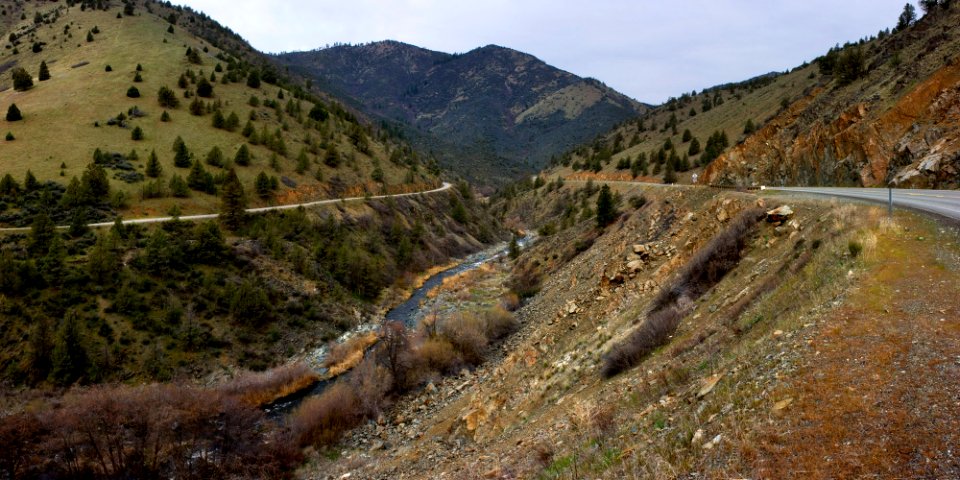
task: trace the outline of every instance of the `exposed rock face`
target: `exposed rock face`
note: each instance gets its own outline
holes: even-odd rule
[[[931,21],[871,49],[875,54],[873,70],[864,80],[842,88],[827,84],[811,91],[806,97],[796,101],[743,143],[734,147],[707,167],[703,177],[707,183],[747,185],[789,185],[882,186],[891,181],[902,187],[937,188],[960,188],[960,61],[952,54],[958,42],[939,32],[946,29]],[[880,62],[892,54],[917,55],[915,61],[895,68]],[[958,16],[954,14],[939,22],[951,21]]]
[[[516,172],[531,171],[543,166],[550,157],[591,139],[622,121],[646,111],[646,107],[595,80],[581,78],[553,67],[528,54],[492,45],[457,55],[432,51],[394,41],[386,41],[357,46],[341,46],[310,52],[286,54],[279,58],[301,72],[317,79],[325,87],[356,99],[366,112],[415,127],[409,134],[421,145],[437,152],[447,164],[474,178],[508,177]]]

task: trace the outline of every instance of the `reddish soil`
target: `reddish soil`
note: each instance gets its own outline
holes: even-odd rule
[[[742,452],[760,478],[960,478],[960,266],[957,261],[957,232],[942,233],[922,220],[907,220],[910,230],[882,235],[878,241],[876,266],[870,269],[861,285],[842,306],[832,312],[810,348],[810,357],[783,396],[796,398],[781,424],[764,428],[756,440],[757,451]]]

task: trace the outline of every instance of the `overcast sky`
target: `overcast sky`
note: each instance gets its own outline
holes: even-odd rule
[[[256,48],[269,53],[313,49],[336,43],[365,43],[389,38],[444,52],[465,52],[480,46],[495,44],[523,51],[580,76],[597,78],[614,88],[643,102],[660,103],[672,96],[773,71],[784,71],[820,55],[836,43],[858,39],[894,25],[906,0],[600,0],[580,1],[558,0],[301,0],[178,0],[182,4],[204,12],[244,37]]]

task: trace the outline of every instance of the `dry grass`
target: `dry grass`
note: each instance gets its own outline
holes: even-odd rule
[[[692,303],[721,281],[723,277],[737,266],[757,223],[765,213],[760,209],[751,209],[741,213],[720,233],[690,259],[670,285],[662,290],[652,302],[652,308],[645,321],[612,347],[604,356],[601,374],[606,378],[612,377],[634,366],[655,350],[669,341]]]
[[[362,361],[367,350],[378,342],[379,338],[376,332],[370,332],[366,334],[354,336],[344,343],[336,344],[331,347],[323,365],[328,369],[328,375],[331,377],[336,377],[354,368]]]
[[[223,394],[236,399],[247,405],[258,406],[264,405],[303,389],[319,380],[319,376],[308,366],[302,362],[298,362],[263,372],[244,372],[219,389]]]
[[[178,76],[189,68],[209,76],[218,62],[214,56],[218,50],[189,34],[186,29],[178,26],[173,34],[167,33],[168,22],[139,8],[139,15],[116,18],[116,8],[105,11],[72,7],[55,25],[38,28],[37,39],[49,43],[42,53],[32,53],[28,45],[21,45],[16,60],[34,74],[41,60],[47,61],[53,77],[26,92],[0,91],[0,105],[4,107],[15,102],[23,112],[26,120],[5,126],[18,140],[4,143],[0,171],[21,179],[29,168],[41,180],[64,182],[73,176],[79,177],[97,147],[109,152],[126,153],[136,149],[142,167],[151,150],[156,148],[167,179],[174,172],[172,143],[180,135],[197,158],[202,158],[216,145],[230,158],[246,140],[238,133],[212,128],[210,114],[199,118],[190,114],[181,95],[181,107],[170,111],[172,122],[160,122],[161,111],[155,96],[161,86],[176,87]],[[257,91],[241,83],[226,85],[215,82],[215,100],[223,102],[225,115],[235,111],[244,124],[252,110],[268,115],[255,123],[257,130],[275,131],[283,126],[269,107],[250,108],[248,98],[254,94],[263,99],[277,99],[279,87],[266,84]],[[141,216],[167,212],[173,204],[180,204],[184,214],[215,211],[220,203],[214,196],[195,194],[187,200],[161,199],[139,202],[140,185],[114,181],[111,187],[126,192],[134,207],[127,215]],[[317,164],[304,174],[295,173],[295,157],[304,145],[307,129],[286,115],[288,129],[284,134],[290,158],[280,158],[283,174],[298,182],[297,190],[308,191],[319,184],[313,177]],[[337,174],[349,185],[366,183],[374,167],[370,158],[355,151],[346,137],[338,134],[338,149],[343,155],[357,154],[357,168],[324,169],[327,179]],[[132,123],[143,128],[146,138],[139,142],[130,141],[130,130],[105,125],[108,119],[137,105],[149,115]],[[261,170],[269,171],[270,151],[261,145],[250,147],[255,158],[251,166],[236,169],[241,181],[251,189],[255,177]],[[373,156],[379,158],[389,184],[401,185],[406,171],[390,162],[382,145],[371,140]],[[143,64],[143,82],[136,84],[143,97],[135,99],[125,97],[137,64]],[[190,65],[184,54],[187,46],[202,52],[205,45],[210,53],[202,53],[204,65]],[[32,23],[33,9],[50,10],[47,5],[62,5],[44,2],[26,5],[28,19],[21,23]],[[94,42],[85,42],[84,36],[95,24],[101,31]],[[331,121],[328,129],[345,130],[344,123]],[[72,22],[70,40],[63,33],[63,26]],[[10,50],[2,50],[0,63],[10,59]],[[9,72],[0,76],[0,84],[9,83]],[[66,164],[65,179],[59,176],[61,162]],[[281,185],[281,196],[294,191]],[[105,72],[105,65],[112,65],[113,72]],[[87,61],[86,67],[70,68]],[[255,204],[262,202],[257,198],[249,199]],[[316,141],[320,132],[311,133]]]

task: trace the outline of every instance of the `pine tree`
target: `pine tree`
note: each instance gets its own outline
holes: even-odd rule
[[[665,166],[663,180],[664,184],[673,184],[677,182],[677,176],[674,167],[673,162],[667,162]]]
[[[206,157],[205,162],[209,165],[219,167],[224,167],[224,157],[222,152],[220,148],[215,145],[208,153]]]
[[[227,118],[224,127],[224,129],[230,132],[234,132],[239,126],[240,119],[236,112],[231,112]]]
[[[596,219],[599,227],[604,228],[615,220],[618,214],[615,207],[612,193],[610,187],[605,184],[601,187],[596,204]]]
[[[247,86],[255,89],[259,89],[261,85],[260,74],[256,71],[251,71],[247,77]]]
[[[10,75],[13,77],[13,89],[21,92],[33,88],[33,78],[24,68],[14,68]]]
[[[51,356],[52,369],[51,374],[52,379],[59,385],[69,385],[82,377],[86,372],[89,365],[89,360],[85,346],[85,340],[78,312],[70,311],[63,319],[57,332]]]
[[[212,120],[212,126],[217,129],[225,129],[226,120],[221,112],[218,108],[214,113]]]
[[[192,165],[186,180],[188,185],[191,189],[211,194],[215,193],[215,185],[212,175],[204,169],[201,162],[197,159]]]
[[[252,122],[248,120],[248,121],[241,133],[244,137],[249,138],[255,133],[255,128],[252,123]]]
[[[178,174],[174,174],[171,178],[169,182],[169,186],[171,194],[175,197],[180,198],[184,198],[189,197],[189,187],[184,179]]]
[[[165,108],[176,109],[179,105],[179,100],[175,92],[167,87],[164,86],[159,89],[158,94],[158,102],[161,107]]]
[[[197,96],[205,98],[211,98],[213,95],[213,85],[205,78],[201,78],[197,86]]]
[[[301,149],[299,154],[297,158],[297,162],[295,171],[299,174],[302,174],[308,170],[310,165],[309,159],[306,153],[306,149]]]
[[[35,255],[45,255],[50,247],[56,234],[55,226],[51,218],[44,211],[34,216],[29,237],[29,250]]]
[[[6,120],[9,122],[21,121],[23,118],[22,114],[16,104],[11,104],[8,109],[6,116]]]
[[[137,125],[133,130],[131,134],[131,138],[135,141],[139,141],[144,139],[144,133],[141,127]]]
[[[51,77],[49,69],[45,61],[42,61],[39,68],[38,81],[44,81],[49,80]]]
[[[756,129],[756,128],[752,119],[748,119],[745,124],[743,133],[746,135],[749,135],[753,133]]]
[[[24,186],[25,191],[30,192],[38,189],[40,185],[38,181],[32,171],[28,169],[25,175]]]
[[[694,137],[691,141],[690,145],[687,152],[689,156],[694,156],[699,154],[701,150],[701,146],[699,140]]]
[[[683,133],[682,140],[683,143],[686,143],[692,140],[692,133],[689,129],[685,129]]]
[[[166,110],[164,110],[161,115],[160,120],[165,123],[171,121],[171,118],[169,114]]]
[[[265,199],[269,198],[271,194],[271,182],[269,177],[262,170],[257,176],[255,180],[255,190],[257,194],[260,198]]]
[[[246,144],[243,144],[238,150],[235,156],[234,161],[235,164],[241,166],[248,166],[251,161],[251,154]]]
[[[191,163],[189,151],[181,137],[179,135],[174,142],[173,151],[175,152],[174,163],[175,167],[180,168],[187,168],[191,166]]]
[[[230,169],[227,173],[226,178],[223,184],[221,196],[222,200],[220,219],[227,228],[232,231],[238,230],[243,224],[245,217],[246,200],[243,188],[234,170]]]
[[[103,167],[95,163],[89,163],[81,178],[82,194],[83,198],[86,203],[98,203],[104,201],[108,197],[110,190],[109,180]]]
[[[899,17],[895,30],[900,31],[904,30],[912,25],[916,22],[917,16],[915,7],[910,3],[906,3],[904,7],[903,11]]]
[[[159,177],[162,173],[162,168],[160,165],[158,157],[156,151],[152,150],[148,161],[145,168],[145,173],[148,177],[155,178]]]

